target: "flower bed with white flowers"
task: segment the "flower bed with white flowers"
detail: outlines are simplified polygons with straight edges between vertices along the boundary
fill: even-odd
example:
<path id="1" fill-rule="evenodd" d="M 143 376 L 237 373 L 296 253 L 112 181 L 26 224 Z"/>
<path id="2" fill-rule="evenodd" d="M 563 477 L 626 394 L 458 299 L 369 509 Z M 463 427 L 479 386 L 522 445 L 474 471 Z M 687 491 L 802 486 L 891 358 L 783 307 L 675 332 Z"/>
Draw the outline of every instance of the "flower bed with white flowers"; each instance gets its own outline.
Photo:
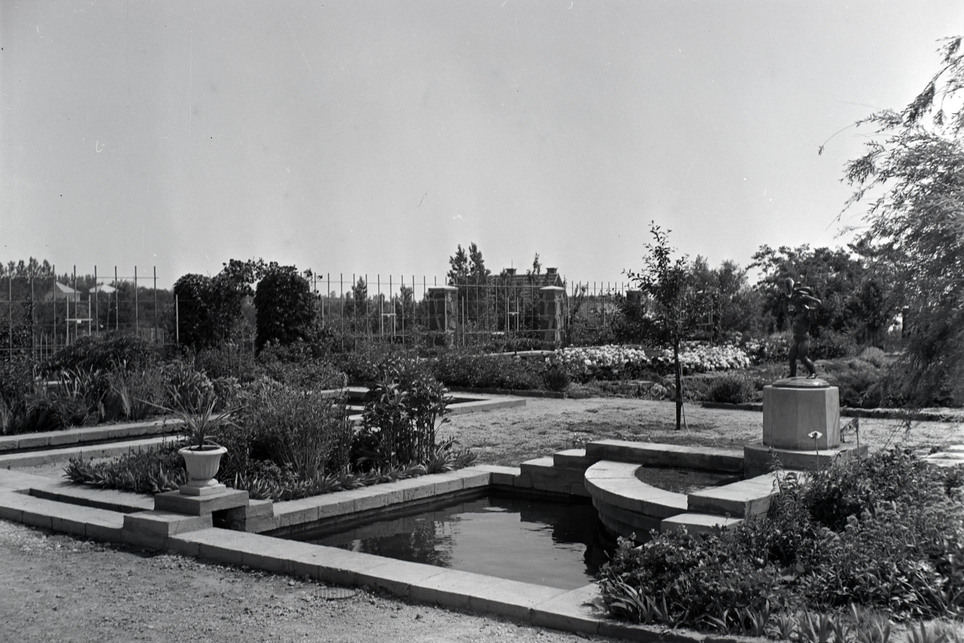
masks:
<path id="1" fill-rule="evenodd" d="M 750 366 L 750 359 L 741 348 L 731 345 L 717 346 L 694 342 L 688 342 L 683 345 L 680 355 L 680 362 L 684 374 L 712 372 L 746 368 Z M 671 370 L 673 366 L 673 352 L 668 349 L 663 351 L 652 361 L 659 371 Z"/>
<path id="2" fill-rule="evenodd" d="M 564 367 L 571 378 L 578 381 L 630 379 L 653 367 L 651 361 L 644 349 L 617 345 L 606 345 L 595 347 L 573 347 L 557 350 L 547 359 L 552 363 L 558 364 Z"/>
<path id="3" fill-rule="evenodd" d="M 673 368 L 673 355 L 671 350 L 663 350 L 652 357 L 642 348 L 612 345 L 595 347 L 571 347 L 555 351 L 546 361 L 563 366 L 571 378 L 578 381 L 632 379 L 652 370 L 664 372 Z M 750 359 L 742 349 L 732 345 L 715 346 L 699 342 L 688 342 L 683 345 L 680 356 L 681 365 L 685 374 L 741 369 L 750 366 Z"/>

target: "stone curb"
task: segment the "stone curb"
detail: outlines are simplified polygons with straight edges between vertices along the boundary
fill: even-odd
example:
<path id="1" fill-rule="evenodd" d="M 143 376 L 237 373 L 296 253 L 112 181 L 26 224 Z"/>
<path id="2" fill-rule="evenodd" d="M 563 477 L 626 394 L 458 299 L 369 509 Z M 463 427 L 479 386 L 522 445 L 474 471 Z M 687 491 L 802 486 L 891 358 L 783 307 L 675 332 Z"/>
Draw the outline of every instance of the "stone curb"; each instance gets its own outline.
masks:
<path id="1" fill-rule="evenodd" d="M 69 504 L 28 494 L 32 487 L 54 490 L 59 486 L 44 477 L 0 470 L 0 512 L 1 518 L 94 540 L 127 544 L 148 549 L 168 551 L 226 565 L 247 567 L 340 585 L 378 588 L 401 598 L 467 611 L 495 614 L 542 627 L 640 641 L 678 641 L 686 643 L 708 641 L 703 635 L 607 620 L 599 606 L 598 587 L 593 583 L 572 591 L 414 563 L 256 534 L 212 527 L 212 515 L 192 516 L 156 510 L 123 513 L 86 505 Z M 464 485 L 474 485 L 495 475 L 508 475 L 512 468 L 481 466 L 445 480 L 428 481 L 427 488 L 460 477 Z M 735 641 L 739 639 L 712 638 L 719 641 Z M 99 492 L 87 489 L 85 495 Z"/>

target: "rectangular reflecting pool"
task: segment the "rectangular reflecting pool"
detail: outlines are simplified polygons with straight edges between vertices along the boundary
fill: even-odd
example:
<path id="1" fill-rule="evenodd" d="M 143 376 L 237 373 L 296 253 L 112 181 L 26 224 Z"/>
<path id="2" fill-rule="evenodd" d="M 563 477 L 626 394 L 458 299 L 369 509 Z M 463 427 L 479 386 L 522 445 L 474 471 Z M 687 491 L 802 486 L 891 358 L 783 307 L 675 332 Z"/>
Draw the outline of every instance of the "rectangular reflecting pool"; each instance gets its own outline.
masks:
<path id="1" fill-rule="evenodd" d="M 564 589 L 573 589 L 590 583 L 615 546 L 604 534 L 595 509 L 590 502 L 563 502 L 533 497 L 519 497 L 488 492 L 484 497 L 478 495 L 436 502 L 383 517 L 368 517 L 363 524 L 344 522 L 337 526 L 337 533 L 320 525 L 305 525 L 295 534 L 282 537 L 333 547 Z"/>

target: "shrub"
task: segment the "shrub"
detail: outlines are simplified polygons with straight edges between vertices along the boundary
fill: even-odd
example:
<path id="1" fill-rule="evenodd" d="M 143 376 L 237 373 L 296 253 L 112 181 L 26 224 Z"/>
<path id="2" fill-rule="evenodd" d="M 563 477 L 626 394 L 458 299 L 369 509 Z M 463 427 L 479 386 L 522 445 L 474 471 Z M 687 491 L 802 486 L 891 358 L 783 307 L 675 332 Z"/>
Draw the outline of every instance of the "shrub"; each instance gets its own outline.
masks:
<path id="1" fill-rule="evenodd" d="M 28 400 L 25 413 L 22 422 L 11 429 L 13 433 L 30 433 L 60 430 L 75 426 L 82 426 L 87 424 L 90 414 L 87 406 L 82 399 L 65 397 L 59 395 L 55 393 L 44 393 L 35 396 Z"/>
<path id="2" fill-rule="evenodd" d="M 283 346 L 272 342 L 264 346 L 258 356 L 258 364 L 265 375 L 279 382 L 298 388 L 315 389 L 320 390 L 342 388 L 347 385 L 347 376 L 326 358 L 318 356 L 314 346 L 303 342 L 296 342 Z"/>
<path id="3" fill-rule="evenodd" d="M 638 547 L 622 538 L 612 561 L 603 567 L 600 583 L 604 603 L 612 614 L 637 621 L 644 621 L 644 603 L 632 597 L 657 598 L 659 610 L 649 614 L 647 618 L 669 625 L 683 625 L 704 629 L 711 627 L 714 620 L 731 624 L 736 610 L 761 611 L 768 608 L 768 604 L 779 603 L 781 598 L 777 591 L 778 572 L 774 569 L 762 566 L 735 551 L 735 542 L 717 535 L 693 536 L 682 530 L 654 534 L 650 541 Z"/>
<path id="4" fill-rule="evenodd" d="M 388 345 L 369 342 L 360 345 L 350 352 L 336 353 L 331 354 L 331 362 L 337 370 L 344 373 L 349 383 L 356 385 L 372 385 L 378 381 L 386 363 L 404 356 L 410 357 L 414 354 L 397 347 Z"/>
<path id="5" fill-rule="evenodd" d="M 828 365 L 826 379 L 839 388 L 840 405 L 855 408 L 878 408 L 886 401 L 883 382 L 884 372 L 871 362 L 860 359 L 853 359 L 843 362 L 833 362 Z"/>
<path id="6" fill-rule="evenodd" d="M 699 342 L 686 342 L 682 345 L 679 358 L 681 367 L 684 373 L 701 373 L 734 369 L 742 369 L 750 366 L 750 359 L 742 349 L 734 345 L 711 345 Z M 662 372 L 670 372 L 674 367 L 674 358 L 671 350 L 665 349 L 652 359 L 653 365 Z"/>
<path id="7" fill-rule="evenodd" d="M 449 386 L 456 386 L 470 388 L 489 388 L 513 390 L 525 390 L 540 389 L 543 384 L 542 373 L 543 365 L 529 362 L 513 355 L 476 354 L 468 351 L 454 350 L 439 354 L 432 362 L 431 367 L 434 377 Z"/>
<path id="8" fill-rule="evenodd" d="M 71 344 L 60 351 L 46 363 L 43 369 L 45 373 L 52 374 L 64 371 L 82 371 L 86 372 L 109 371 L 121 367 L 139 369 L 155 364 L 160 358 L 158 345 L 132 335 L 112 333 L 102 337 L 89 336 L 79 338 Z"/>
<path id="9" fill-rule="evenodd" d="M 570 384 L 570 378 L 565 368 L 561 365 L 557 363 L 548 363 L 543 374 L 543 380 L 545 388 L 550 391 L 561 392 L 566 391 Z"/>
<path id="10" fill-rule="evenodd" d="M 27 358 L 12 358 L 0 361 L 0 431 L 5 434 L 11 432 L 22 420 L 26 410 L 27 399 L 34 392 L 35 386 L 32 363 Z"/>
<path id="11" fill-rule="evenodd" d="M 222 461 L 222 472 L 226 478 L 249 474 L 253 467 L 267 466 L 260 463 L 271 463 L 283 470 L 290 469 L 299 479 L 309 480 L 325 474 L 345 470 L 349 464 L 348 456 L 352 430 L 348 422 L 345 408 L 341 400 L 317 392 L 301 390 L 265 379 L 250 385 L 244 397 L 244 407 L 235 420 L 236 426 L 223 428 L 216 434 L 217 442 L 229 449 Z"/>
<path id="12" fill-rule="evenodd" d="M 964 607 L 964 505 L 960 474 L 933 467 L 909 453 L 893 450 L 833 465 L 799 479 L 792 473 L 780 478 L 780 493 L 772 500 L 767 515 L 746 520 L 733 529 L 698 538 L 682 534 L 662 533 L 638 548 L 624 542 L 600 580 L 605 603 L 612 615 L 639 620 L 656 617 L 661 622 L 737 631 L 759 621 L 769 607 L 829 610 L 840 608 L 885 610 L 896 618 L 930 618 L 960 614 Z"/>
<path id="13" fill-rule="evenodd" d="M 762 338 L 746 341 L 743 346 L 746 353 L 754 363 L 761 364 L 786 361 L 788 356 L 789 348 L 787 334 L 779 333 L 774 333 Z"/>
<path id="14" fill-rule="evenodd" d="M 712 379 L 706 394 L 706 399 L 711 402 L 734 404 L 741 404 L 752 400 L 755 389 L 751 381 L 742 376 L 727 375 Z"/>
<path id="15" fill-rule="evenodd" d="M 857 342 L 851 334 L 831 330 L 826 328 L 819 330 L 819 334 L 810 338 L 810 359 L 821 359 L 825 360 L 836 359 L 854 356 L 857 352 Z"/>
<path id="16" fill-rule="evenodd" d="M 257 313 L 256 347 L 260 351 L 269 341 L 285 345 L 297 340 L 303 340 L 309 337 L 315 314 L 315 301 L 311 291 L 309 281 L 299 274 L 294 266 L 282 266 L 272 263 L 266 269 L 257 286 L 254 303 Z"/>
<path id="17" fill-rule="evenodd" d="M 224 377 L 233 377 L 244 383 L 252 381 L 257 377 L 257 364 L 252 352 L 239 344 L 226 342 L 216 347 L 199 350 L 194 354 L 194 363 L 196 368 L 204 373 L 212 380 Z"/>
<path id="18" fill-rule="evenodd" d="M 436 452 L 436 430 L 445 421 L 443 417 L 449 400 L 445 387 L 432 376 L 423 362 L 413 359 L 403 359 L 386 365 L 381 383 L 369 390 L 363 415 L 363 428 L 359 435 L 355 450 L 356 460 L 364 466 L 396 466 L 426 463 Z"/>
<path id="19" fill-rule="evenodd" d="M 893 360 L 887 357 L 883 350 L 877 347 L 872 346 L 864 348 L 859 354 L 858 358 L 863 361 L 867 362 L 878 368 L 883 368 L 891 363 Z"/>

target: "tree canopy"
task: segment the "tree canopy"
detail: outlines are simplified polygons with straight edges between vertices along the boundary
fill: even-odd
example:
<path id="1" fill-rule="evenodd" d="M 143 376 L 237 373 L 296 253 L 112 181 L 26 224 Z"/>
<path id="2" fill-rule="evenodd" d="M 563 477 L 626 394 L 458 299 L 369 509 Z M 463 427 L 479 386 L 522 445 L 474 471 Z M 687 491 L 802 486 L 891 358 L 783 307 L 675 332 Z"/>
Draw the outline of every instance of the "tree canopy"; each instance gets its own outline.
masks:
<path id="1" fill-rule="evenodd" d="M 893 271 L 894 299 L 904 307 L 904 323 L 909 343 L 894 371 L 899 390 L 911 403 L 928 404 L 948 398 L 964 401 L 964 198 L 964 56 L 960 51 L 961 37 L 947 38 L 940 50 L 940 68 L 913 101 L 901 111 L 882 110 L 858 122 L 857 126 L 875 128 L 864 154 L 848 164 L 846 178 L 855 191 L 847 205 L 848 209 L 859 203 L 866 204 L 865 222 L 869 225 L 862 238 Z"/>

